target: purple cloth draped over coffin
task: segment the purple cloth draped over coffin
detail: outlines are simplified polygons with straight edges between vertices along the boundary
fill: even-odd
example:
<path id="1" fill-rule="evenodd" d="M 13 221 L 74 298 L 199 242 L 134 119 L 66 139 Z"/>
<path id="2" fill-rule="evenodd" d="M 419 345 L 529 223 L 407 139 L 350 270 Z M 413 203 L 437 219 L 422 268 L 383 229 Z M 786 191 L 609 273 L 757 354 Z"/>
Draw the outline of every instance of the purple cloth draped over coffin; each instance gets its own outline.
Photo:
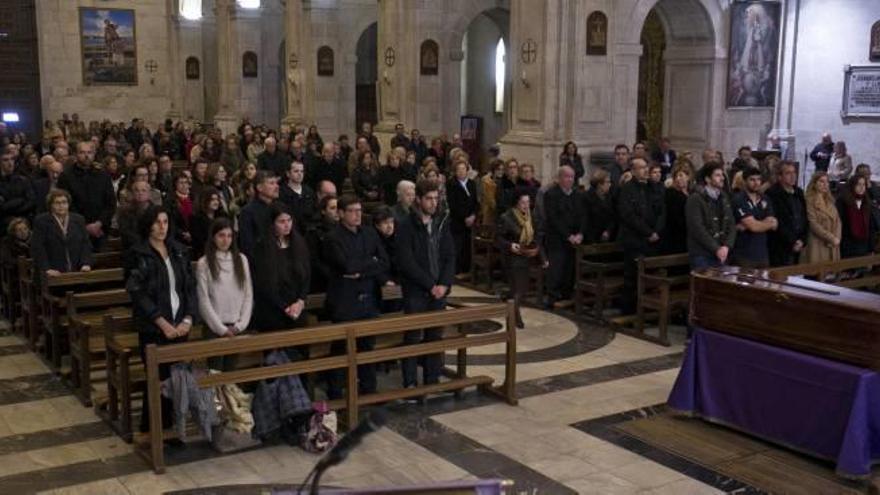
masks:
<path id="1" fill-rule="evenodd" d="M 872 463 L 880 459 L 880 375 L 872 370 L 703 329 L 695 328 L 680 371 L 667 403 L 674 410 L 692 414 L 733 427 L 767 440 L 834 461 L 839 475 L 850 477 L 869 476 Z"/>

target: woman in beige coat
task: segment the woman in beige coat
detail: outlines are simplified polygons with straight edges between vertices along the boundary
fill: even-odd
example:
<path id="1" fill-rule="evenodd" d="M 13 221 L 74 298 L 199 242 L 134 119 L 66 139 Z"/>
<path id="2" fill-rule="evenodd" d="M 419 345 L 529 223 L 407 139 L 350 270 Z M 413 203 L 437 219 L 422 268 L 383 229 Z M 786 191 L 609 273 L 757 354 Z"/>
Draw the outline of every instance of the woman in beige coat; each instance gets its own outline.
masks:
<path id="1" fill-rule="evenodd" d="M 829 176 L 823 172 L 815 172 L 806 190 L 806 202 L 809 227 L 809 234 L 802 263 L 815 263 L 829 261 L 836 261 L 840 259 L 841 221 L 833 197 L 830 192 Z"/>

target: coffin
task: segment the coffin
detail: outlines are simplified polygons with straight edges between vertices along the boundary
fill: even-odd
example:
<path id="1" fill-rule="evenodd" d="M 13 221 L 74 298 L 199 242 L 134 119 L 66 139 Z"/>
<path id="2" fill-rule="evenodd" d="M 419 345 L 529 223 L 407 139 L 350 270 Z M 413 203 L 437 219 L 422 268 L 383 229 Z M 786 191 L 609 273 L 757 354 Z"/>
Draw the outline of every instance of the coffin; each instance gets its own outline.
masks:
<path id="1" fill-rule="evenodd" d="M 693 324 L 704 328 L 873 369 L 880 370 L 880 295 L 839 287 L 795 277 L 778 280 L 770 280 L 765 273 L 740 271 L 736 267 L 693 272 L 691 279 L 690 319 Z"/>

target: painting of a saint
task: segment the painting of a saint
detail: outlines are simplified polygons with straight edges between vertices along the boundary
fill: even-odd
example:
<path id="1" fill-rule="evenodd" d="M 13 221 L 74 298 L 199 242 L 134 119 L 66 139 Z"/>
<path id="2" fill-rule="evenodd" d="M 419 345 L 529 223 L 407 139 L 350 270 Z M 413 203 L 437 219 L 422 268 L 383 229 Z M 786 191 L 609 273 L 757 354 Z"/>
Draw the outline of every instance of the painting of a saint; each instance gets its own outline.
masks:
<path id="1" fill-rule="evenodd" d="M 744 1 L 731 4 L 731 32 L 727 92 L 727 104 L 728 108 L 745 107 L 772 107 L 775 103 L 775 96 L 779 32 L 780 4 L 775 2 L 753 1 Z"/>
<path id="2" fill-rule="evenodd" d="M 117 84 L 122 85 L 137 85 L 137 70 L 135 24 L 135 11 L 128 9 L 108 9 L 80 8 L 80 23 L 83 81 L 85 85 Z"/>
<path id="3" fill-rule="evenodd" d="M 608 18 L 602 12 L 596 11 L 589 15 L 587 22 L 587 55 L 607 55 Z"/>
<path id="4" fill-rule="evenodd" d="M 880 20 L 873 25 L 871 30 L 870 51 L 869 57 L 870 61 L 875 62 L 880 62 Z"/>
<path id="5" fill-rule="evenodd" d="M 421 44 L 420 55 L 420 73 L 423 75 L 438 75 L 439 59 L 439 46 L 434 40 L 426 40 Z"/>

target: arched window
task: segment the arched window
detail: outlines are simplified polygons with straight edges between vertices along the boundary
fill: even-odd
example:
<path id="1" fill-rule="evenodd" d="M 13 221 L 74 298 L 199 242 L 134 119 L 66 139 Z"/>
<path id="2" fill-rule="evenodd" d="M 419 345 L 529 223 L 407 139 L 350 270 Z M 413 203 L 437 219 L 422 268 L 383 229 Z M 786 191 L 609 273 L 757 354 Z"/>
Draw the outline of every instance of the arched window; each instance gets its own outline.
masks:
<path id="1" fill-rule="evenodd" d="M 504 98 L 506 79 L 506 48 L 503 39 L 499 38 L 495 51 L 495 111 L 499 113 L 503 112 L 504 106 Z"/>
<path id="2" fill-rule="evenodd" d="M 238 5 L 243 8 L 248 9 L 256 9 L 260 8 L 261 2 L 260 0 L 238 0 Z"/>
<path id="3" fill-rule="evenodd" d="M 184 18 L 190 20 L 199 20 L 202 16 L 202 0 L 179 0 L 179 14 Z"/>

